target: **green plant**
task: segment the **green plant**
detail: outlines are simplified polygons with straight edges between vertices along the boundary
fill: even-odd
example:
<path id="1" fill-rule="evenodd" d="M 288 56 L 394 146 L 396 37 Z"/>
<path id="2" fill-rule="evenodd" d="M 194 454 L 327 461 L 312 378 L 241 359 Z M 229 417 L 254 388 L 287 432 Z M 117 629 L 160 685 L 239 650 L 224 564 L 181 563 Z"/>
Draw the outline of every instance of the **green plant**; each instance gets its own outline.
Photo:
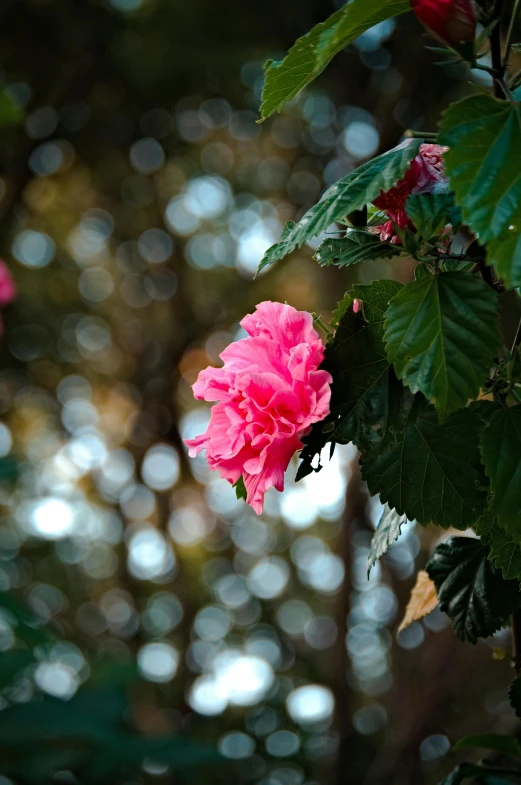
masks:
<path id="1" fill-rule="evenodd" d="M 489 73 L 493 92 L 480 91 L 447 107 L 436 132 L 409 131 L 409 141 L 367 162 L 332 186 L 298 222 L 288 223 L 279 241 L 266 252 L 259 269 L 273 264 L 335 224 L 342 227 L 335 238 L 326 237 L 314 255 L 321 265 L 347 266 L 389 257 L 397 267 L 405 256 L 416 260 L 415 280 L 404 285 L 387 279 L 353 287 L 344 297 L 329 329 L 322 325 L 328 342 L 323 366 L 333 377 L 330 414 L 305 436 L 298 478 L 321 469 L 320 454 L 327 444 L 354 442 L 359 449 L 362 474 L 371 492 L 388 505 L 371 552 L 370 563 L 381 556 L 396 538 L 405 519 L 464 531 L 471 528 L 481 539 L 455 537 L 438 546 L 427 568 L 458 637 L 472 643 L 511 623 L 515 666 L 520 673 L 521 575 L 521 325 L 505 327 L 520 310 L 521 256 L 521 90 L 510 56 L 521 47 L 512 41 L 521 4 L 515 1 L 507 20 L 503 2 L 482 2 L 465 4 L 465 40 L 450 40 L 441 21 L 436 28 L 443 55 Z M 407 0 L 353 0 L 298 41 L 281 63 L 268 62 L 261 110 L 262 120 L 279 110 L 325 68 L 334 55 L 371 26 L 409 10 Z M 454 785 L 474 776 L 483 781 L 520 781 L 519 761 L 506 767 L 489 762 L 460 765 L 443 783 Z M 458 747 L 482 746 L 519 759 L 518 743 L 504 737 L 490 735 L 462 740 Z M 414 3 L 418 15 L 425 23 L 437 1 Z M 521 687 L 516 679 L 510 693 L 512 705 L 521 713 Z M 426 186 L 420 171 L 425 161 L 431 180 Z M 483 25 L 483 32 L 474 37 L 477 20 Z M 505 23 L 506 34 L 502 45 L 501 28 Z M 451 3 L 439 3 L 445 13 Z M 436 157 L 443 157 L 443 172 Z"/>

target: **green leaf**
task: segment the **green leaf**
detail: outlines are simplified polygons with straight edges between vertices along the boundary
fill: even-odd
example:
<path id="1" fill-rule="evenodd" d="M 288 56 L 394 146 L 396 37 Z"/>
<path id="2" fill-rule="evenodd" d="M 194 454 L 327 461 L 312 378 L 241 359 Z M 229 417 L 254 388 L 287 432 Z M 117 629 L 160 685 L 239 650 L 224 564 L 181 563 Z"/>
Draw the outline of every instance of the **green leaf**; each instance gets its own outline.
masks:
<path id="1" fill-rule="evenodd" d="M 297 40 L 282 62 L 268 61 L 265 66 L 265 80 L 260 111 L 262 121 L 281 108 L 322 72 L 334 56 L 364 32 L 378 23 L 409 10 L 408 0 L 353 0 L 305 35 Z"/>
<path id="2" fill-rule="evenodd" d="M 413 393 L 421 392 L 434 402 L 443 417 L 477 397 L 485 380 L 500 342 L 497 294 L 477 276 L 463 272 L 449 272 L 424 277 L 405 286 L 390 303 L 385 322 L 387 351 L 398 377 L 408 385 Z"/>
<path id="3" fill-rule="evenodd" d="M 521 407 L 516 406 L 511 408 L 502 408 L 495 412 L 488 427 L 483 431 L 482 438 L 483 459 L 493 494 L 491 508 L 497 516 L 499 524 L 511 535 L 516 542 L 521 542 Z"/>
<path id="4" fill-rule="evenodd" d="M 354 170 L 328 189 L 317 204 L 312 207 L 297 223 L 291 222 L 287 224 L 279 242 L 269 248 L 259 265 L 259 271 L 285 256 L 304 244 L 308 240 L 324 231 L 334 222 L 343 218 L 355 210 L 361 209 L 367 204 L 377 198 L 381 191 L 388 191 L 403 177 L 420 146 L 420 140 L 409 141 L 371 160 Z"/>
<path id="5" fill-rule="evenodd" d="M 510 685 L 508 694 L 510 703 L 512 707 L 515 711 L 517 717 L 521 719 L 521 676 L 517 676 Z"/>
<path id="6" fill-rule="evenodd" d="M 483 517 L 475 524 L 474 529 L 483 542 L 489 546 L 489 553 L 488 557 L 502 573 L 505 580 L 516 579 L 521 580 L 521 546 L 513 540 L 505 530 L 499 525 L 496 519 L 488 510 Z"/>
<path id="7" fill-rule="evenodd" d="M 426 568 L 429 576 L 436 586 L 441 610 L 450 616 L 456 634 L 460 640 L 476 643 L 478 637 L 488 637 L 505 625 L 511 613 L 519 607 L 521 600 L 519 581 L 505 581 L 500 572 L 488 559 L 488 548 L 480 540 L 466 537 L 452 537 L 447 541 L 438 545 Z"/>
<path id="8" fill-rule="evenodd" d="M 511 51 L 515 54 L 521 54 L 521 43 L 516 43 L 511 45 Z"/>
<path id="9" fill-rule="evenodd" d="M 128 719 L 130 715 L 127 697 L 122 689 L 92 689 L 83 686 L 68 702 L 45 695 L 39 700 L 8 706 L 0 713 L 0 757 L 2 761 L 2 773 L 21 776 L 24 782 L 50 782 L 53 774 L 65 767 L 81 775 L 81 782 L 97 784 L 114 781 L 113 776 L 123 772 L 138 774 L 145 758 L 171 765 L 174 771 L 194 768 L 223 761 L 214 748 L 181 735 L 142 736 L 129 726 Z M 28 760 L 27 749 L 32 752 Z"/>
<path id="10" fill-rule="evenodd" d="M 331 413 L 325 420 L 315 424 L 308 436 L 303 439 L 305 447 L 301 454 L 303 463 L 299 469 L 298 479 L 312 472 L 312 462 L 327 442 L 354 443 L 363 451 L 367 452 L 378 447 L 391 423 L 399 417 L 400 408 L 412 402 L 412 396 L 395 377 L 385 353 L 381 338 L 384 313 L 390 300 L 403 285 L 393 281 L 378 281 L 366 286 L 354 286 L 350 295 L 361 303 L 362 312 L 355 314 L 350 307 L 344 313 L 334 337 L 327 347 L 324 361 L 320 367 L 331 373 L 333 380 L 331 388 Z"/>
<path id="11" fill-rule="evenodd" d="M 410 520 L 416 520 L 423 525 L 434 523 L 446 529 L 452 527 L 462 530 L 472 526 L 487 505 L 486 477 L 482 466 L 479 445 L 480 433 L 495 407 L 491 402 L 480 402 L 458 411 L 441 424 L 435 411 L 430 407 L 425 408 L 420 399 L 412 409 L 405 427 L 389 431 L 379 454 L 362 456 L 362 473 L 372 495 L 380 494 L 382 503 L 387 503 Z"/>
<path id="12" fill-rule="evenodd" d="M 456 750 L 471 748 L 482 748 L 492 750 L 517 757 L 521 757 L 521 743 L 516 739 L 505 735 L 492 733 L 485 734 L 475 734 L 466 736 L 461 739 L 454 745 L 453 749 Z"/>
<path id="13" fill-rule="evenodd" d="M 232 487 L 235 489 L 236 495 L 237 500 L 247 500 L 247 492 L 242 475 L 241 475 L 237 481 Z"/>
<path id="14" fill-rule="evenodd" d="M 383 242 L 375 235 L 360 229 L 349 229 L 344 238 L 336 239 L 332 238 L 325 240 L 317 250 L 314 257 L 322 267 L 333 265 L 341 267 L 396 256 L 402 254 L 402 249 L 398 246 Z"/>
<path id="15" fill-rule="evenodd" d="M 409 196 L 406 203 L 406 211 L 408 216 L 421 237 L 428 239 L 438 236 L 446 225 L 453 222 L 455 214 L 454 207 L 454 198 L 452 193 L 433 193 L 414 195 Z"/>
<path id="16" fill-rule="evenodd" d="M 372 539 L 368 559 L 368 577 L 373 566 L 389 549 L 393 542 L 397 540 L 400 535 L 402 526 L 408 522 L 406 516 L 401 515 L 386 505 Z"/>
<path id="17" fill-rule="evenodd" d="M 521 285 L 521 113 L 520 106 L 485 95 L 476 95 L 449 106 L 443 117 L 439 143 L 451 147 L 444 155 L 446 169 L 457 203 L 461 206 L 463 220 L 477 236 L 482 245 L 487 244 L 488 263 L 496 266 L 498 274 L 512 287 Z"/>

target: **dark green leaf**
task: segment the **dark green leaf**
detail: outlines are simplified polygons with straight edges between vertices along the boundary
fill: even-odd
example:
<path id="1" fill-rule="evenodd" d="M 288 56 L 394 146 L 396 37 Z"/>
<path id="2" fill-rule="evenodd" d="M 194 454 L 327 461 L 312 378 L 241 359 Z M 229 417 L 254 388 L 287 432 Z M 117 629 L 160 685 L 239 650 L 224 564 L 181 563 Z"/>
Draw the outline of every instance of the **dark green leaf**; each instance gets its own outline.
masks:
<path id="1" fill-rule="evenodd" d="M 280 111 L 282 107 L 323 71 L 332 58 L 365 31 L 376 24 L 406 11 L 409 7 L 408 0 L 353 0 L 331 16 L 324 22 L 317 25 L 308 33 L 297 41 L 282 62 L 267 61 L 265 68 L 265 82 L 262 95 L 261 118 L 265 119 L 276 111 Z"/>
<path id="2" fill-rule="evenodd" d="M 521 406 L 510 408 L 500 408 L 493 416 L 488 427 L 482 433 L 482 452 L 487 475 L 490 479 L 492 494 L 492 509 L 497 516 L 500 525 L 506 529 L 516 542 L 521 542 Z"/>
<path id="3" fill-rule="evenodd" d="M 247 492 L 242 475 L 241 475 L 237 481 L 233 486 L 235 490 L 236 494 L 236 498 L 239 500 L 247 500 Z"/>
<path id="4" fill-rule="evenodd" d="M 323 266 L 335 265 L 341 267 L 400 255 L 402 249 L 398 246 L 383 242 L 375 235 L 360 229 L 350 229 L 342 239 L 328 239 L 324 241 L 315 253 L 315 259 Z"/>
<path id="5" fill-rule="evenodd" d="M 367 452 L 378 447 L 391 424 L 403 418 L 402 409 L 407 413 L 412 402 L 412 396 L 396 378 L 385 355 L 384 347 L 381 340 L 383 319 L 390 298 L 403 286 L 395 281 L 377 281 L 367 286 L 355 286 L 349 296 L 345 297 L 342 306 L 346 308 L 334 337 L 327 347 L 324 361 L 321 367 L 330 372 L 333 377 L 331 392 L 331 413 L 325 420 L 314 425 L 310 433 L 303 439 L 305 447 L 301 454 L 302 462 L 298 475 L 299 479 L 312 471 L 312 462 L 327 442 L 349 443 L 353 442 L 363 451 Z M 353 298 L 359 299 L 362 311 L 355 314 L 349 304 Z"/>
<path id="6" fill-rule="evenodd" d="M 454 746 L 454 750 L 479 747 L 495 751 L 514 756 L 521 757 L 521 744 L 517 739 L 504 735 L 491 733 L 485 734 L 475 734 L 466 736 L 459 740 Z"/>
<path id="7" fill-rule="evenodd" d="M 428 240 L 439 235 L 444 227 L 448 224 L 453 222 L 454 210 L 454 196 L 450 193 L 432 193 L 428 194 L 412 195 L 408 198 L 406 205 L 406 212 L 420 236 Z"/>
<path id="8" fill-rule="evenodd" d="M 441 126 L 440 143 L 451 147 L 444 156 L 447 172 L 458 203 L 461 207 L 463 220 L 479 238 L 481 244 L 487 244 L 488 263 L 496 266 L 498 273 L 512 287 L 521 285 L 521 112 L 519 106 L 484 95 L 476 95 L 454 104 L 446 111 Z"/>
<path id="9" fill-rule="evenodd" d="M 481 540 L 489 546 L 489 554 L 488 558 L 492 560 L 498 569 L 500 569 L 503 575 L 506 580 L 515 579 L 521 580 L 521 546 L 513 540 L 503 528 L 498 523 L 494 515 L 487 511 L 483 517 L 474 526 L 476 532 L 481 538 Z"/>
<path id="10" fill-rule="evenodd" d="M 460 640 L 476 643 L 478 637 L 488 637 L 502 627 L 507 621 L 511 613 L 519 607 L 521 600 L 519 581 L 505 581 L 500 572 L 488 559 L 488 547 L 477 539 L 465 537 L 453 537 L 438 546 L 425 568 L 436 587 L 441 610 L 450 616 L 456 634 Z"/>
<path id="11" fill-rule="evenodd" d="M 397 540 L 400 535 L 402 526 L 407 523 L 407 519 L 404 515 L 400 515 L 386 504 L 371 543 L 370 551 L 368 557 L 368 577 L 373 566 L 389 549 L 393 542 Z"/>
<path id="12" fill-rule="evenodd" d="M 298 223 L 288 223 L 279 242 L 269 248 L 259 266 L 260 270 L 285 256 L 304 244 L 308 240 L 324 231 L 334 222 L 343 218 L 348 214 L 363 207 L 368 203 L 377 198 L 381 191 L 387 191 L 402 178 L 419 149 L 420 140 L 411 140 L 375 158 L 359 167 L 328 189 L 318 203 L 305 213 Z"/>
<path id="13" fill-rule="evenodd" d="M 420 392 L 433 401 L 444 417 L 478 396 L 500 343 L 497 294 L 477 276 L 462 272 L 452 272 L 422 277 L 404 287 L 390 303 L 385 322 L 385 338 L 389 360 L 393 362 L 397 376 L 409 386 L 413 393 Z"/>
<path id="14" fill-rule="evenodd" d="M 405 427 L 389 433 L 379 454 L 363 456 L 362 473 L 372 495 L 380 494 L 382 503 L 387 503 L 410 520 L 416 520 L 423 525 L 434 523 L 445 528 L 452 527 L 463 530 L 472 526 L 487 505 L 486 479 L 481 462 L 479 443 L 481 429 L 495 410 L 494 403 L 480 402 L 458 411 L 440 425 L 436 411 L 422 406 L 420 401 L 412 410 Z"/>
<path id="15" fill-rule="evenodd" d="M 511 684 L 508 692 L 510 703 L 512 707 L 515 711 L 517 717 L 521 719 L 521 676 L 517 676 Z"/>

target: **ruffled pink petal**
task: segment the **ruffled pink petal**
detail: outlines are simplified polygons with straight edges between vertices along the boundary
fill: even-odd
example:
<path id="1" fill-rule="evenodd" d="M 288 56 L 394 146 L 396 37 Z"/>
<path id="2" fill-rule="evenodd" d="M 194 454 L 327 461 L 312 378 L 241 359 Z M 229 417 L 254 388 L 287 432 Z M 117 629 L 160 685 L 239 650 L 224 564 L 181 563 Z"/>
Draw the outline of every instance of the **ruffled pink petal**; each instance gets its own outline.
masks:
<path id="1" fill-rule="evenodd" d="M 257 306 L 256 312 L 242 320 L 249 337 L 228 346 L 221 355 L 224 364 L 222 368 L 208 368 L 201 372 L 193 388 L 196 397 L 215 402 L 206 433 L 186 442 L 192 457 L 205 448 L 209 467 L 218 471 L 221 477 L 234 484 L 242 474 L 247 489 L 248 501 L 259 514 L 262 510 L 263 495 L 270 486 L 283 490 L 285 472 L 294 452 L 302 447 L 301 436 L 307 433 L 312 423 L 324 418 L 329 412 L 331 375 L 319 368 L 324 356 L 324 347 L 313 326 L 311 315 L 279 303 L 264 302 Z"/>

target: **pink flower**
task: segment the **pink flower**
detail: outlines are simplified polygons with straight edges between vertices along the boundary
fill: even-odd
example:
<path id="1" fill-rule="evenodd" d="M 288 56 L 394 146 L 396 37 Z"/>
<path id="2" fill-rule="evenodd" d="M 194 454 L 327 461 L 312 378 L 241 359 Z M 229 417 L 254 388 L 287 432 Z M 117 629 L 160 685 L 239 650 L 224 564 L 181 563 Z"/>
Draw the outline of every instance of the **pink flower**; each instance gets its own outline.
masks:
<path id="1" fill-rule="evenodd" d="M 382 192 L 374 202 L 376 207 L 386 213 L 389 220 L 377 228 L 382 241 L 400 245 L 401 241 L 395 230 L 395 226 L 405 231 L 406 227 L 414 231 L 414 226 L 408 217 L 405 208 L 408 196 L 432 192 L 438 185 L 446 183 L 447 179 L 444 174 L 444 165 L 442 155 L 448 149 L 435 144 L 421 144 L 418 154 L 413 160 L 404 177 L 392 188 L 386 192 Z"/>
<path id="2" fill-rule="evenodd" d="M 9 269 L 3 260 L 0 259 L 0 307 L 6 306 L 12 302 L 16 296 L 17 293 L 15 284 Z"/>
<path id="3" fill-rule="evenodd" d="M 477 18 L 473 0 L 411 0 L 412 7 L 419 20 L 439 39 L 450 46 L 455 46 L 460 43 L 473 40 L 475 36 Z"/>
<path id="4" fill-rule="evenodd" d="M 267 301 L 258 305 L 254 314 L 248 315 L 240 323 L 250 337 L 231 344 L 220 355 L 225 365 L 220 368 L 210 367 L 202 371 L 193 387 L 195 398 L 218 402 L 212 409 L 210 422 L 206 433 L 186 441 L 191 458 L 206 448 L 209 466 L 233 485 L 242 475 L 247 492 L 247 501 L 259 515 L 262 511 L 264 494 L 272 485 L 281 492 L 284 487 L 284 474 L 294 453 L 303 447 L 301 440 L 312 424 L 326 417 L 329 411 L 331 375 L 318 368 L 324 357 L 324 345 L 314 328 L 311 315 L 280 303 Z"/>

